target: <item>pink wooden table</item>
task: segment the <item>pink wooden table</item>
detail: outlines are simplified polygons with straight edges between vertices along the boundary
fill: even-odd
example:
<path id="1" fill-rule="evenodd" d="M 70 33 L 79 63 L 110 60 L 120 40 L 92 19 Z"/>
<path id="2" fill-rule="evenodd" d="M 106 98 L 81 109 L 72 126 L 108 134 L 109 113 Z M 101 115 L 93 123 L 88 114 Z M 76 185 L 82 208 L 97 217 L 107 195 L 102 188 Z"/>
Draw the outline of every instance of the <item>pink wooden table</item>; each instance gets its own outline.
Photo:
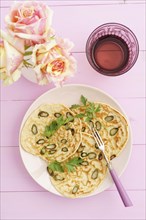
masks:
<path id="1" fill-rule="evenodd" d="M 145 8 L 146 4 L 145 0 L 107 0 L 85 1 L 80 0 L 78 1 L 43 1 L 54 9 L 53 26 L 59 36 L 70 38 L 75 44 L 74 55 L 78 62 L 78 70 L 76 76 L 65 83 L 78 83 L 85 84 L 99 88 L 108 93 L 115 98 L 124 109 L 128 116 L 132 126 L 133 138 L 132 154 L 127 168 L 121 177 L 121 180 L 133 202 L 134 206 L 129 208 L 125 208 L 120 200 L 115 187 L 110 188 L 102 193 L 92 197 L 83 199 L 73 200 L 56 196 L 46 191 L 42 188 L 30 177 L 25 168 L 20 157 L 18 142 L 18 134 L 22 118 L 28 108 L 35 99 L 46 91 L 54 87 L 53 85 L 45 86 L 38 86 L 28 81 L 23 77 L 13 85 L 8 87 L 1 86 L 1 182 L 1 219 L 17 220 L 24 219 L 30 220 L 57 219 L 105 219 L 110 220 L 117 219 L 137 220 L 146 219 L 145 214 L 145 118 L 145 56 L 146 52 L 145 43 Z M 138 39 L 140 48 L 139 58 L 133 68 L 125 75 L 113 78 L 103 76 L 97 73 L 92 69 L 87 60 L 85 54 L 85 47 L 86 41 L 90 33 L 98 26 L 107 22 L 119 22 L 129 27 L 136 35 Z M 1 1 L 1 18 L 2 28 L 4 28 L 4 16 L 9 10 L 12 1 Z"/>

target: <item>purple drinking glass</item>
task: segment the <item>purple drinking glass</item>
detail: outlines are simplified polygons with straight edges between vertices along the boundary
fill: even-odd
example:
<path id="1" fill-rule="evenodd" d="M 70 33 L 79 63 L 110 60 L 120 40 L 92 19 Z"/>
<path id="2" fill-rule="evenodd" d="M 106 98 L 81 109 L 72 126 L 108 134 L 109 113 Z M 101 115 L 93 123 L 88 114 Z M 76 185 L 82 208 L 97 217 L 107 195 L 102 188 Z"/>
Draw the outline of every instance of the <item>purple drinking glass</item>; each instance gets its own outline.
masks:
<path id="1" fill-rule="evenodd" d="M 125 73 L 131 69 L 135 63 L 138 57 L 139 51 L 139 46 L 138 41 L 136 37 L 132 31 L 127 27 L 121 24 L 115 23 L 106 23 L 96 28 L 90 35 L 87 41 L 86 46 L 86 55 L 89 62 L 92 67 L 98 72 L 105 75 L 110 76 L 117 76 Z"/>

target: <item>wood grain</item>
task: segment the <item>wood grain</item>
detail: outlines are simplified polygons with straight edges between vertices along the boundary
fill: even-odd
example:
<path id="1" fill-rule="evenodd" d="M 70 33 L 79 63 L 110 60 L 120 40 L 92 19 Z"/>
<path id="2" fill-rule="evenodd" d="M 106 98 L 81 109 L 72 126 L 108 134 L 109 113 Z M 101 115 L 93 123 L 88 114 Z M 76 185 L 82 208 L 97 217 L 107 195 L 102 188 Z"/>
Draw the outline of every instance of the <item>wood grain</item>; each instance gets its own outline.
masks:
<path id="1" fill-rule="evenodd" d="M 2 156 L 1 160 L 2 164 L 1 169 L 1 175 L 2 179 L 1 184 L 1 191 L 9 192 L 13 192 L 17 191 L 20 192 L 27 191 L 25 192 L 32 191 L 30 192 L 37 191 L 46 191 L 33 180 L 28 173 L 25 168 L 21 159 L 20 153 L 19 151 L 19 147 L 13 146 L 9 147 L 2 147 L 1 152 Z M 127 191 L 128 190 L 138 190 L 145 189 L 145 145 L 134 145 L 132 150 L 132 154 L 128 165 L 121 177 L 121 180 Z M 140 157 L 140 161 L 137 164 L 136 169 L 135 166 L 135 161 L 139 160 Z M 113 187 L 108 190 L 115 190 L 116 192 L 116 189 L 113 185 Z M 141 178 L 137 178 L 136 172 L 137 174 L 142 177 Z M 134 169 L 135 173 L 130 171 Z M 14 179 L 19 181 L 13 181 Z"/>
<path id="2" fill-rule="evenodd" d="M 47 192 L 3 192 L 1 196 L 3 202 L 2 207 L 3 212 L 2 215 L 2 219 L 13 220 L 18 220 L 22 219 L 24 220 L 28 219 L 39 220 L 66 220 L 70 219 L 72 220 L 77 219 L 77 220 L 81 219 L 88 220 L 90 219 L 95 220 L 99 219 L 102 220 L 118 220 L 116 219 L 123 220 L 145 220 L 145 191 L 141 190 L 142 191 L 128 191 L 129 196 L 133 202 L 134 206 L 129 208 L 125 208 L 122 203 L 117 192 L 115 191 L 106 191 L 96 196 L 90 198 L 75 200 L 68 199 L 59 197 Z"/>
<path id="3" fill-rule="evenodd" d="M 140 98 L 145 97 L 145 56 L 146 52 L 140 52 L 139 57 L 136 63 L 130 71 L 123 75 L 116 77 L 109 77 L 102 75 L 98 73 L 92 68 L 88 62 L 84 53 L 75 53 L 74 56 L 76 58 L 78 67 L 76 73 L 74 77 L 67 80 L 65 84 L 73 83 L 90 85 L 100 89 L 108 93 L 112 96 L 116 98 L 122 98 L 126 97 L 131 98 Z M 35 99 L 46 91 L 54 87 L 52 84 L 45 86 L 39 86 L 35 84 L 30 82 L 22 77 L 21 79 L 9 87 L 1 86 L 1 100 L 33 100 Z M 32 70 L 27 70 L 30 71 L 30 75 Z"/>
<path id="4" fill-rule="evenodd" d="M 146 56 L 145 32 L 146 28 L 145 17 L 146 0 L 98 0 L 94 1 L 80 0 L 62 1 L 44 0 L 43 2 L 52 8 L 54 12 L 52 27 L 56 30 L 56 34 L 64 38 L 68 38 L 74 42 L 75 46 L 73 50 L 73 54 L 77 60 L 78 64 L 78 69 L 75 76 L 66 81 L 66 84 L 84 84 L 96 87 L 106 92 L 115 98 L 125 111 L 130 121 L 133 137 L 133 144 L 131 157 L 126 170 L 120 178 L 135 206 L 128 208 L 124 207 L 114 186 L 104 192 L 92 197 L 78 200 L 71 200 L 66 198 L 62 198 L 47 192 L 34 181 L 27 172 L 23 164 L 19 153 L 18 142 L 19 131 L 22 119 L 28 108 L 36 98 L 48 90 L 54 87 L 53 83 L 47 86 L 39 86 L 28 81 L 23 77 L 17 82 L 9 87 L 5 87 L 1 84 L 0 98 L 1 102 L 1 145 L 0 149 L 1 163 L 1 202 L 1 220 L 62 220 L 75 219 L 86 220 L 90 219 L 95 220 L 145 220 L 145 121 L 145 86 L 145 74 L 146 70 L 145 66 Z M 138 59 L 136 63 L 131 70 L 124 75 L 117 77 L 106 77 L 94 71 L 86 59 L 85 48 L 87 40 L 91 32 L 98 26 L 108 22 L 117 22 L 125 25 L 131 29 L 135 34 L 139 42 L 140 51 Z M 9 0 L 2 0 L 0 5 L 1 13 L 1 28 L 5 30 L 4 17 L 9 11 L 13 1 Z"/>

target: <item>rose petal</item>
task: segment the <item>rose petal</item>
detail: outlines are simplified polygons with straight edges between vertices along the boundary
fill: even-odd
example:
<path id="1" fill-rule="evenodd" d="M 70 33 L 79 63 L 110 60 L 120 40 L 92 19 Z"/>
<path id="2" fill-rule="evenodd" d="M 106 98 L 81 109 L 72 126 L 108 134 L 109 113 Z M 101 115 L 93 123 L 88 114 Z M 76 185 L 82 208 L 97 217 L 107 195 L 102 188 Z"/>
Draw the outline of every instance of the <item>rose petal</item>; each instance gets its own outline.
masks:
<path id="1" fill-rule="evenodd" d="M 18 67 L 22 62 L 23 60 L 23 55 L 19 52 L 6 41 L 4 41 L 4 45 L 6 54 L 6 60 L 7 65 L 6 67 L 8 76 L 9 75 L 11 75 Z"/>
<path id="2" fill-rule="evenodd" d="M 18 51 L 21 53 L 24 53 L 24 40 L 17 37 L 13 37 L 10 35 L 9 35 L 2 30 L 0 30 L 0 37 L 4 40 L 6 41 Z"/>

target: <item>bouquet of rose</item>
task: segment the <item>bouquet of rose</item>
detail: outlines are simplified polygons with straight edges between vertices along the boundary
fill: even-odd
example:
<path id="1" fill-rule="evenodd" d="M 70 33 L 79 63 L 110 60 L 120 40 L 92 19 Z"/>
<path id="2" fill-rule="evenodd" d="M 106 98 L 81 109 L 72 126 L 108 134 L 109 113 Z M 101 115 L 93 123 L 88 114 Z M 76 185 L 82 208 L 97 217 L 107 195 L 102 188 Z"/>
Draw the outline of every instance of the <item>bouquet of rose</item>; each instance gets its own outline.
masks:
<path id="1" fill-rule="evenodd" d="M 37 81 L 39 85 L 44 85 L 53 82 L 58 85 L 62 83 L 67 78 L 74 75 L 73 74 L 76 70 L 76 61 L 71 54 L 71 50 L 73 47 L 73 43 L 66 39 L 59 38 L 55 34 L 55 32 L 51 26 L 53 12 L 50 8 L 42 3 L 31 1 L 24 2 L 16 2 L 12 7 L 9 14 L 7 15 L 5 19 L 7 27 L 7 33 L 1 30 L 0 33 L 0 55 L 1 59 L 0 68 L 0 77 L 3 81 L 5 85 L 9 85 L 16 81 L 20 78 L 22 71 L 22 67 L 31 68 L 34 70 Z"/>

